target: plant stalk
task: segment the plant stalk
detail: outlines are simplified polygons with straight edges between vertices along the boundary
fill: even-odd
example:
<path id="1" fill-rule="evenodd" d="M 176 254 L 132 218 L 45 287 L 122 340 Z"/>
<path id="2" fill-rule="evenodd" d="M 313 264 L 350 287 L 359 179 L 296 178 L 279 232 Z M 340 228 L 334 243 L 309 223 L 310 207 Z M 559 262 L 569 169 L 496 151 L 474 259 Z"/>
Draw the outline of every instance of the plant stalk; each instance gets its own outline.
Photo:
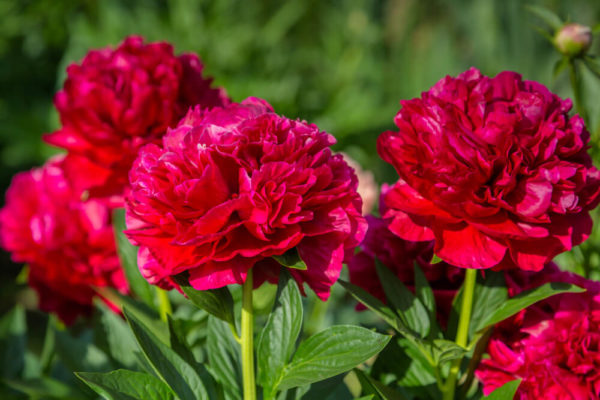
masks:
<path id="1" fill-rule="evenodd" d="M 253 311 L 253 272 L 251 268 L 247 274 L 246 279 L 243 285 L 242 300 L 241 323 L 241 346 L 242 366 L 243 384 L 244 400 L 256 400 L 256 387 L 255 383 L 253 333 L 254 318 Z"/>
<path id="2" fill-rule="evenodd" d="M 583 97 L 581 81 L 581 76 L 578 72 L 575 63 L 575 59 L 569 59 L 569 69 L 570 81 L 573 92 L 575 107 L 576 112 L 581 116 L 586 124 L 589 123 L 583 101 Z"/>
<path id="3" fill-rule="evenodd" d="M 473 301 L 474 290 L 477 274 L 477 269 L 467 269 L 465 275 L 463 295 L 455 343 L 464 348 L 467 344 Z M 462 359 L 463 358 L 455 359 L 451 366 L 448 378 L 446 382 L 445 388 L 443 396 L 443 400 L 453 400 L 455 395 L 457 379 Z"/>
<path id="4" fill-rule="evenodd" d="M 156 287 L 158 297 L 159 305 L 159 312 L 161 320 L 165 322 L 167 321 L 167 316 L 172 314 L 172 309 L 170 301 L 168 297 L 168 291 Z"/>

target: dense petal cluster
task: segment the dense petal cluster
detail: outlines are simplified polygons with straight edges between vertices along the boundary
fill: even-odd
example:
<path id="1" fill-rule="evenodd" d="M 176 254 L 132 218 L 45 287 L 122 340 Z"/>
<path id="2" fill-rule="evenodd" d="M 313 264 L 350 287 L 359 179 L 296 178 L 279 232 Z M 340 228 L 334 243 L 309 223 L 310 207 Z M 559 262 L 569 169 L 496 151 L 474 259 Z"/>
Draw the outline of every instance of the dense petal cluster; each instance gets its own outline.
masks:
<path id="1" fill-rule="evenodd" d="M 229 100 L 222 89 L 209 87 L 212 80 L 202 77 L 203 65 L 195 54 L 186 54 L 176 57 L 170 44 L 163 42 L 144 44 L 142 37 L 132 36 L 127 38 L 115 49 L 108 48 L 90 51 L 80 64 L 72 64 L 67 69 L 67 77 L 62 90 L 56 94 L 55 103 L 62 125 L 61 129 L 45 137 L 45 141 L 68 150 L 73 156 L 79 156 L 82 169 L 71 171 L 70 179 L 102 195 L 120 195 L 127 180 L 127 173 L 141 146 L 153 142 L 158 143 L 168 127 L 173 126 L 184 116 L 190 106 L 214 107 L 227 104 Z"/>
<path id="2" fill-rule="evenodd" d="M 397 275 L 398 278 L 410 288 L 414 288 L 414 263 L 416 262 L 424 273 L 435 294 L 439 318 L 444 323 L 449 315 L 453 298 L 462 283 L 464 270 L 450 265 L 444 262 L 431 264 L 434 245 L 432 241 L 424 242 L 413 242 L 402 239 L 389 230 L 389 221 L 372 216 L 367 216 L 368 229 L 364 239 L 360 246 L 360 251 L 354 255 L 348 263 L 351 283 L 361 287 L 380 300 L 385 301 L 385 295 L 377 274 L 375 266 L 375 258 Z M 383 214 L 385 209 L 385 203 L 380 204 Z M 385 185 L 381 192 L 386 193 Z"/>
<path id="3" fill-rule="evenodd" d="M 131 192 L 127 205 L 128 236 L 139 246 L 138 263 L 143 275 L 153 284 L 170 285 L 173 276 L 188 270 L 190 285 L 199 290 L 212 289 L 235 283 L 243 283 L 250 268 L 254 267 L 256 281 L 276 279 L 280 267 L 271 257 L 295 248 L 307 266 L 306 270 L 295 269 L 289 270 L 299 283 L 305 282 L 323 299 L 328 297 L 330 287 L 338 278 L 344 259 L 363 238 L 366 224 L 361 214 L 362 201 L 357 193 L 357 176 L 340 155 L 333 155 L 330 148 L 336 139 L 313 125 L 279 116 L 262 99 L 250 98 L 241 103 L 222 108 L 193 110 L 173 129 L 164 136 L 162 146 L 151 144 L 142 149 L 130 172 Z"/>
<path id="4" fill-rule="evenodd" d="M 482 360 L 476 374 L 484 386 L 484 393 L 488 394 L 505 383 L 517 379 L 523 379 L 514 399 L 523 400 L 546 399 L 569 400 L 600 399 L 600 283 L 587 280 L 579 276 L 566 272 L 561 272 L 552 264 L 540 272 L 528 275 L 521 273 L 508 275 L 509 291 L 514 294 L 546 282 L 569 282 L 588 289 L 583 293 L 557 295 L 534 305 L 498 326 L 488 346 L 489 358 Z"/>
<path id="5" fill-rule="evenodd" d="M 520 75 L 506 71 L 493 78 L 483 77 L 477 69 L 470 69 L 456 78 L 446 77 L 419 98 L 401 102 L 402 106 L 395 119 L 399 131 L 383 133 L 378 140 L 378 151 L 382 158 L 394 166 L 400 178 L 385 200 L 390 209 L 384 217 L 393 219 L 390 229 L 404 239 L 418 241 L 435 240 L 435 253 L 450 264 L 467 268 L 517 267 L 527 270 L 539 270 L 555 256 L 588 238 L 593 223 L 588 213 L 600 200 L 600 183 L 598 170 L 593 166 L 587 151 L 589 135 L 580 116 L 568 117 L 572 101 L 562 100 L 539 83 L 522 80 Z"/>
<path id="6" fill-rule="evenodd" d="M 103 201 L 91 199 L 81 201 L 81 192 L 75 191 L 63 172 L 64 158 L 53 158 L 40 168 L 16 174 L 6 194 L 6 205 L 0 212 L 0 236 L 2 247 L 12 253 L 12 260 L 29 264 L 29 284 L 38 292 L 40 308 L 45 311 L 56 312 L 65 323 L 72 323 L 78 315 L 88 315 L 92 310 L 92 300 L 97 294 L 98 288 L 113 287 L 126 294 L 128 285 L 121 269 L 115 247 L 110 209 Z"/>

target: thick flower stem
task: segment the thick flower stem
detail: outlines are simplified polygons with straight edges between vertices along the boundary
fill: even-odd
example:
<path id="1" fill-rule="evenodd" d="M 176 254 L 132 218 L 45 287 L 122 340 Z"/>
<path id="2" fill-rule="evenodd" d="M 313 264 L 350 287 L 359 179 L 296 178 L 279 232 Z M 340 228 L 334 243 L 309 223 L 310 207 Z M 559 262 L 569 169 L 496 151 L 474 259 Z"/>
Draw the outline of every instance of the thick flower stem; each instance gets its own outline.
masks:
<path id="1" fill-rule="evenodd" d="M 583 119 L 585 123 L 589 123 L 586 111 L 583 100 L 582 88 L 581 79 L 582 79 L 581 75 L 577 69 L 574 59 L 569 59 L 569 70 L 571 87 L 572 87 L 575 106 L 576 111 Z"/>
<path id="2" fill-rule="evenodd" d="M 252 298 L 253 292 L 253 272 L 251 268 L 247 274 L 246 279 L 243 285 L 241 320 L 241 344 L 242 366 L 243 384 L 244 400 L 256 400 L 256 394 L 253 345 L 253 330 L 254 320 Z"/>
<path id="3" fill-rule="evenodd" d="M 462 301 L 455 343 L 462 347 L 466 347 L 468 338 L 469 326 L 471 316 L 475 283 L 477 275 L 477 269 L 467 269 L 466 271 L 464 285 L 462 295 Z M 444 400 L 453 400 L 454 398 L 456 385 L 462 359 L 456 359 L 452 364 L 445 387 L 443 397 Z"/>
<path id="4" fill-rule="evenodd" d="M 168 293 L 164 290 L 157 287 L 157 292 L 159 304 L 159 312 L 161 320 L 166 322 L 168 315 L 172 314 L 172 309 L 170 301 L 168 297 Z"/>

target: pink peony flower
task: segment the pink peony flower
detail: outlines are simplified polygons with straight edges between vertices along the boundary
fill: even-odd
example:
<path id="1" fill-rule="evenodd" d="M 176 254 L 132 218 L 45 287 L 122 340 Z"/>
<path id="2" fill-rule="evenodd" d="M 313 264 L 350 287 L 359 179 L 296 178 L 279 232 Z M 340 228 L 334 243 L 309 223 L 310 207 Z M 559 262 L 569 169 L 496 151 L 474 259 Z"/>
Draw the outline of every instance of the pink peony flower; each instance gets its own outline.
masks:
<path id="1" fill-rule="evenodd" d="M 375 258 L 395 273 L 400 280 L 412 290 L 414 286 L 414 263 L 416 262 L 423 271 L 435 294 L 439 320 L 445 325 L 451 309 L 453 299 L 463 280 L 464 270 L 442 262 L 435 264 L 431 264 L 434 244 L 432 241 L 424 242 L 413 242 L 402 239 L 389 230 L 389 221 L 372 216 L 367 216 L 368 230 L 358 252 L 348 262 L 351 283 L 361 287 L 380 300 L 385 301 L 385 295 L 377 274 L 375 266 Z M 385 184 L 382 188 L 382 199 L 389 188 Z M 385 214 L 385 205 L 382 200 L 380 204 L 381 212 Z"/>
<path id="2" fill-rule="evenodd" d="M 45 312 L 56 312 L 65 323 L 70 324 L 80 315 L 89 315 L 93 309 L 92 302 L 97 293 L 97 288 L 112 287 L 126 294 L 128 286 L 117 257 L 112 229 L 110 208 L 101 201 L 92 199 L 81 201 L 81 192 L 73 189 L 63 172 L 63 157 L 50 159 L 43 167 L 15 175 L 6 195 L 6 205 L 0 211 L 0 238 L 2 247 L 12 253 L 12 260 L 29 264 L 29 283 L 39 294 L 39 307 Z"/>
<path id="3" fill-rule="evenodd" d="M 378 140 L 378 151 L 382 158 L 394 166 L 400 178 L 385 200 L 389 210 L 384 217 L 393 219 L 389 229 L 406 240 L 421 241 L 435 240 L 435 253 L 450 264 L 467 268 L 516 267 L 527 270 L 539 270 L 555 256 L 584 241 L 589 235 L 593 223 L 588 212 L 600 202 L 599 174 L 586 151 L 589 135 L 580 116 L 568 117 L 571 100 L 562 100 L 537 82 L 523 81 L 517 73 L 504 72 L 493 78 L 483 77 L 477 69 L 470 69 L 456 78 L 446 77 L 419 98 L 401 102 L 402 106 L 395 119 L 399 131 L 383 133 Z"/>
<path id="4" fill-rule="evenodd" d="M 488 347 L 489 358 L 482 360 L 475 374 L 484 386 L 484 393 L 488 394 L 505 383 L 517 379 L 523 379 L 515 398 L 519 400 L 542 399 L 577 400 L 600 399 L 600 283 L 587 280 L 574 274 L 559 271 L 555 265 L 551 264 L 542 271 L 537 273 L 512 272 L 506 275 L 510 293 L 514 294 L 547 282 L 568 282 L 582 286 L 588 290 L 583 293 L 557 295 L 535 304 L 508 320 L 498 325 Z"/>
<path id="5" fill-rule="evenodd" d="M 255 98 L 250 98 L 241 103 L 209 111 L 197 108 L 189 113 L 176 128 L 168 131 L 161 146 L 151 144 L 142 149 L 130 172 L 131 194 L 127 203 L 127 235 L 139 246 L 138 265 L 150 283 L 169 286 L 173 276 L 188 270 L 190 285 L 199 290 L 211 289 L 244 282 L 248 270 L 253 267 L 257 282 L 277 279 L 280 267 L 271 257 L 295 248 L 307 266 L 307 270 L 289 269 L 300 285 L 305 281 L 322 300 L 328 298 L 330 287 L 338 278 L 344 258 L 351 254 L 364 235 L 366 224 L 361 214 L 362 201 L 357 193 L 357 177 L 340 155 L 332 155 L 330 147 L 336 140 L 313 125 L 278 116 L 266 102 Z"/>
<path id="6" fill-rule="evenodd" d="M 70 179 L 100 195 L 121 195 L 127 182 L 127 173 L 140 147 L 148 143 L 159 143 L 167 128 L 176 124 L 185 114 L 190 106 L 197 105 L 208 108 L 228 104 L 229 100 L 223 90 L 210 88 L 211 80 L 202 76 L 203 65 L 194 54 L 186 54 L 176 57 L 170 44 L 163 42 L 144 44 L 142 37 L 132 36 L 127 38 L 115 49 L 108 48 L 90 51 L 80 64 L 72 64 L 67 69 L 67 77 L 63 89 L 55 96 L 55 103 L 62 125 L 61 129 L 45 137 L 46 142 L 68 150 L 73 157 L 78 157 L 82 168 L 71 172 Z"/>

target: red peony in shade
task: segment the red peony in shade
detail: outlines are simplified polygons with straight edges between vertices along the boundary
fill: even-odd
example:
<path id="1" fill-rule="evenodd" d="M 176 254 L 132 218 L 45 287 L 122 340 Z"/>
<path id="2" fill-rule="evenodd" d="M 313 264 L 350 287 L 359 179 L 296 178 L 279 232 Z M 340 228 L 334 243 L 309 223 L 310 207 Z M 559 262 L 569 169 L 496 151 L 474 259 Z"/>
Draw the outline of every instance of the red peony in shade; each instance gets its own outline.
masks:
<path id="1" fill-rule="evenodd" d="M 300 285 L 305 281 L 322 300 L 328 298 L 330 288 L 338 278 L 344 258 L 351 255 L 364 236 L 366 224 L 361 214 L 362 203 L 357 191 L 357 176 L 340 155 L 333 155 L 330 148 L 336 139 L 311 124 L 288 119 L 274 113 L 270 105 L 260 99 L 250 98 L 241 103 L 208 111 L 197 108 L 189 113 L 176 128 L 168 131 L 161 146 L 152 144 L 142 149 L 130 172 L 131 192 L 127 202 L 127 234 L 135 245 L 139 245 L 138 266 L 150 283 L 165 286 L 173 284 L 171 277 L 187 270 L 191 286 L 199 290 L 211 289 L 244 282 L 248 270 L 253 267 L 256 282 L 277 279 L 280 267 L 271 257 L 295 248 L 307 266 L 307 270 L 289 269 Z"/>
<path id="2" fill-rule="evenodd" d="M 80 64 L 72 64 L 67 69 L 67 77 L 62 90 L 55 96 L 55 104 L 60 116 L 62 128 L 44 137 L 47 142 L 67 150 L 72 157 L 78 157 L 81 169 L 69 171 L 69 178 L 84 188 L 92 190 L 92 195 L 112 195 L 121 196 L 127 181 L 127 173 L 140 148 L 147 143 L 159 143 L 167 128 L 175 125 L 186 113 L 190 106 L 198 105 L 209 108 L 226 105 L 230 102 L 223 89 L 210 87 L 212 79 L 202 77 L 203 65 L 196 55 L 186 54 L 176 57 L 170 44 L 163 42 L 144 44 L 142 37 L 132 36 L 127 38 L 115 49 L 108 48 L 90 51 Z"/>
<path id="3" fill-rule="evenodd" d="M 477 69 L 470 69 L 456 78 L 446 77 L 419 98 L 401 102 L 402 106 L 395 119 L 399 131 L 383 133 L 378 140 L 378 152 L 383 159 L 394 166 L 399 175 L 399 180 L 385 198 L 389 210 L 384 217 L 393 219 L 389 229 L 404 239 L 414 241 L 427 241 L 435 239 L 435 253 L 450 264 L 466 268 L 517 267 L 526 270 L 539 270 L 555 256 L 584 241 L 589 235 L 592 225 L 589 213 L 599 202 L 600 185 L 599 174 L 587 153 L 589 135 L 580 116 L 569 117 L 571 100 L 562 100 L 539 83 L 522 80 L 520 75 L 505 71 L 493 78 L 483 77 Z"/>
<path id="4" fill-rule="evenodd" d="M 0 211 L 0 236 L 2 247 L 12 253 L 13 261 L 29 264 L 29 283 L 39 295 L 39 307 L 45 312 L 56 312 L 65 323 L 70 324 L 80 315 L 89 315 L 93 308 L 92 300 L 97 294 L 97 288 L 112 287 L 124 293 L 129 289 L 117 256 L 111 222 L 111 210 L 102 200 L 81 200 L 81 192 L 75 189 L 65 177 L 63 170 L 64 159 L 59 157 L 50 160 L 43 167 L 15 175 L 6 195 L 6 205 Z"/>
<path id="5" fill-rule="evenodd" d="M 377 274 L 375 264 L 375 258 L 392 271 L 408 287 L 412 290 L 414 286 L 414 263 L 416 262 L 422 270 L 433 290 L 435 296 L 439 320 L 445 325 L 451 309 L 453 299 L 463 280 L 464 270 L 442 262 L 435 264 L 431 264 L 434 245 L 432 241 L 424 242 L 417 242 L 407 241 L 392 233 L 389 229 L 389 221 L 372 216 L 367 216 L 368 229 L 364 239 L 360 246 L 360 251 L 353 256 L 348 263 L 350 282 L 362 288 L 380 300 L 385 301 L 385 295 Z M 381 213 L 384 214 L 386 209 L 383 199 L 389 188 L 383 185 L 380 206 Z M 357 308 L 361 310 L 360 304 Z"/>
<path id="6" fill-rule="evenodd" d="M 579 276 L 566 272 L 560 272 L 555 265 L 551 264 L 538 273 L 526 273 L 520 272 L 507 274 L 509 293 L 512 295 L 547 282 L 568 282 L 584 287 L 587 292 L 560 294 L 535 304 L 508 320 L 498 325 L 488 347 L 489 358 L 482 360 L 476 372 L 476 376 L 484 385 L 483 393 L 488 394 L 505 383 L 517 379 L 523 379 L 514 399 L 521 400 L 554 399 L 561 400 L 577 400 L 600 399 L 600 283 L 587 280 Z"/>

